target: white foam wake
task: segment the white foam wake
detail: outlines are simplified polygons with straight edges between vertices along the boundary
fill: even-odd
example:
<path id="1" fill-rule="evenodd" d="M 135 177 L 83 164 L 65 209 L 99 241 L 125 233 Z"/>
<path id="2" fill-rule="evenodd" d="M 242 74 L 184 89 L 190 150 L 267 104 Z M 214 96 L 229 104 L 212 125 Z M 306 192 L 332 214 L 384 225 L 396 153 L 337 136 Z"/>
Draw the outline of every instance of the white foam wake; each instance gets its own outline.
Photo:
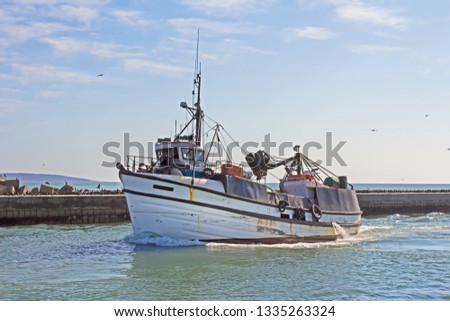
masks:
<path id="1" fill-rule="evenodd" d="M 349 238 L 350 236 L 346 230 L 341 226 L 337 223 L 336 222 L 332 222 L 333 227 L 334 227 L 337 234 L 343 239 Z"/>

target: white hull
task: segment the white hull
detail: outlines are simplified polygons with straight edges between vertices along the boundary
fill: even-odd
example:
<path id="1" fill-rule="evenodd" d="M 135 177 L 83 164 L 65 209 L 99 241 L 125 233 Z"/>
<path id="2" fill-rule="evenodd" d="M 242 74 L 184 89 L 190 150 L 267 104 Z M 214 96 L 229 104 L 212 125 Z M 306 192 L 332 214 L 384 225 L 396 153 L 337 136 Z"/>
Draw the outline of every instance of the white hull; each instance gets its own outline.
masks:
<path id="1" fill-rule="evenodd" d="M 269 204 L 246 199 L 224 193 L 222 182 L 205 179 L 195 179 L 193 186 L 192 178 L 172 175 L 144 174 L 128 173 L 120 173 L 135 234 L 146 233 L 156 236 L 166 236 L 177 239 L 197 240 L 209 242 L 268 243 L 314 242 L 335 240 L 342 237 L 343 231 L 350 235 L 357 234 L 360 225 L 361 213 L 323 213 L 319 222 L 314 222 L 311 214 L 307 212 L 303 221 L 292 219 L 295 211 L 289 208 L 283 213 L 285 218 L 280 218 L 280 212 L 276 204 Z"/>

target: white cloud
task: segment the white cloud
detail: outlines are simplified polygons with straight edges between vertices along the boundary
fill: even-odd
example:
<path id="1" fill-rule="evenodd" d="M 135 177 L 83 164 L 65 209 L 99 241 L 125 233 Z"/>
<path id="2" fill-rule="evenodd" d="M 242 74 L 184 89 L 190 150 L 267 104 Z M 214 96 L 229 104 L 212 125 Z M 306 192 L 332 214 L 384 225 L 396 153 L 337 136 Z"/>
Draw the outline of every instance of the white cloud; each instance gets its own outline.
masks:
<path id="1" fill-rule="evenodd" d="M 63 19 L 70 20 L 75 20 L 83 22 L 88 24 L 98 16 L 97 10 L 89 7 L 83 6 L 78 6 L 78 7 L 70 5 L 64 5 L 57 7 L 52 10 L 52 15 Z"/>
<path id="2" fill-rule="evenodd" d="M 20 18 L 14 16 L 4 8 L 0 8 L 0 21 L 2 25 L 6 25 L 8 23 L 14 23 L 21 20 Z"/>
<path id="3" fill-rule="evenodd" d="M 98 10 L 91 6 L 95 3 L 88 1 L 71 1 L 69 6 L 67 1 L 24 1 L 22 0 L 0 9 L 0 30 L 3 37 L 0 42 L 8 46 L 33 39 L 52 36 L 59 33 L 74 31 L 80 31 L 80 28 L 69 24 L 60 20 L 74 21 L 89 24 L 98 16 Z M 81 5 L 85 2 L 87 5 Z M 59 5 L 60 2 L 65 4 Z"/>
<path id="4" fill-rule="evenodd" d="M 78 52 L 87 51 L 88 47 L 88 42 L 79 40 L 74 38 L 67 37 L 55 38 L 51 38 L 47 37 L 41 39 L 41 41 L 50 45 L 58 53 L 76 53 Z"/>
<path id="5" fill-rule="evenodd" d="M 61 0 L 14 0 L 15 3 L 20 4 L 41 5 L 50 4 L 56 4 L 61 2 Z"/>
<path id="6" fill-rule="evenodd" d="M 19 4 L 39 5 L 60 4 L 65 4 L 69 3 L 74 4 L 96 5 L 101 4 L 106 4 L 110 2 L 110 0 L 73 0 L 67 1 L 69 0 L 13 0 L 14 3 Z"/>
<path id="7" fill-rule="evenodd" d="M 49 65 L 29 64 L 30 65 L 24 64 L 15 63 L 10 66 L 19 73 L 19 80 L 24 83 L 27 83 L 35 81 L 45 82 L 52 81 L 61 81 L 59 80 L 70 82 L 90 82 L 95 81 L 95 75 L 90 75 L 77 72 L 69 70 L 59 67 Z"/>
<path id="8" fill-rule="evenodd" d="M 298 3 L 301 8 L 308 10 L 312 10 L 323 7 L 330 6 L 334 6 L 337 16 L 343 20 L 356 22 L 369 23 L 390 27 L 397 27 L 399 28 L 406 27 L 410 20 L 400 14 L 398 9 L 390 9 L 378 6 L 373 6 L 363 3 L 366 1 L 360 0 L 298 0 Z"/>
<path id="9" fill-rule="evenodd" d="M 41 22 L 32 22 L 26 25 L 6 25 L 2 26 L 3 32 L 8 34 L 10 42 L 16 41 L 21 42 L 29 40 L 29 39 L 38 38 L 69 30 L 70 28 L 64 25 L 59 23 Z"/>
<path id="10" fill-rule="evenodd" d="M 349 21 L 361 22 L 365 22 L 391 27 L 403 27 L 407 25 L 408 19 L 397 14 L 397 10 L 387 9 L 373 6 L 369 6 L 360 1 L 356 2 L 344 2 L 338 1 L 337 4 L 336 12 L 341 19 Z"/>
<path id="11" fill-rule="evenodd" d="M 189 73 L 193 70 L 186 68 L 168 64 L 155 62 L 147 60 L 139 59 L 125 59 L 124 62 L 125 68 L 128 70 L 137 70 L 146 71 L 151 73 L 162 74 L 160 73 L 168 74 L 172 74 Z"/>
<path id="12" fill-rule="evenodd" d="M 195 33 L 197 29 L 204 30 L 220 34 L 247 34 L 255 32 L 255 27 L 248 24 L 240 23 L 227 23 L 195 18 L 191 18 L 187 19 L 172 19 L 168 20 L 169 24 L 173 25 L 179 33 L 185 34 Z"/>
<path id="13" fill-rule="evenodd" d="M 112 13 L 113 16 L 117 18 L 119 22 L 132 25 L 135 26 L 146 26 L 154 24 L 155 23 L 151 20 L 150 20 L 143 18 L 143 12 L 139 11 L 116 10 Z"/>
<path id="14" fill-rule="evenodd" d="M 131 49 L 124 46 L 112 43 L 93 42 L 89 49 L 89 53 L 100 57 L 107 58 L 114 58 L 137 57 L 142 57 L 146 55 L 142 53 L 136 52 L 136 48 L 133 52 L 125 50 L 130 50 Z"/>
<path id="15" fill-rule="evenodd" d="M 54 91 L 48 90 L 46 91 L 40 92 L 38 95 L 38 97 L 45 98 L 45 99 L 56 98 L 62 96 L 63 92 L 58 91 Z"/>
<path id="16" fill-rule="evenodd" d="M 303 9 L 309 10 L 313 10 L 320 7 L 325 5 L 329 5 L 329 1 L 323 0 L 297 0 L 299 6 Z"/>
<path id="17" fill-rule="evenodd" d="M 114 58 L 137 57 L 142 57 L 146 55 L 140 52 L 135 48 L 126 47 L 118 44 L 102 42 L 91 42 L 68 37 L 62 37 L 60 38 L 43 38 L 41 41 L 48 44 L 53 47 L 56 52 L 60 54 L 73 54 L 81 52 L 104 58 Z"/>
<path id="18" fill-rule="evenodd" d="M 336 38 L 337 34 L 333 32 L 328 29 L 319 27 L 307 26 L 309 27 L 299 28 L 287 29 L 283 30 L 284 38 L 287 40 L 291 40 L 298 37 L 303 38 L 317 40 L 326 40 Z"/>
<path id="19" fill-rule="evenodd" d="M 0 91 L 10 93 L 20 93 L 24 91 L 14 88 L 6 87 L 2 87 L 1 86 Z"/>
<path id="20" fill-rule="evenodd" d="M 247 11 L 253 12 L 258 11 L 262 8 L 274 2 L 273 0 L 182 0 L 182 4 L 183 3 L 197 10 L 209 13 L 216 12 L 214 13 L 229 12 L 233 11 L 238 12 Z"/>
<path id="21" fill-rule="evenodd" d="M 219 55 L 223 53 L 239 55 L 243 53 L 247 54 L 247 53 L 251 54 L 268 55 L 277 55 L 276 52 L 266 50 L 251 46 L 245 44 L 240 41 L 235 39 L 231 39 L 227 38 L 228 39 L 224 39 L 218 47 L 219 49 L 217 54 Z M 202 54 L 202 59 L 204 56 Z"/>
<path id="22" fill-rule="evenodd" d="M 0 33 L 2 37 L 0 39 L 0 46 L 4 48 L 10 47 L 12 45 L 19 42 L 23 42 L 33 38 L 47 35 L 61 31 L 66 30 L 64 26 L 58 23 L 30 21 L 25 15 L 30 14 L 30 8 L 24 8 L 20 9 L 11 6 L 9 7 L 0 8 Z"/>
<path id="23" fill-rule="evenodd" d="M 346 47 L 348 51 L 360 54 L 369 54 L 386 53 L 401 52 L 406 50 L 405 48 L 393 46 L 378 44 L 353 44 L 346 46 Z"/>

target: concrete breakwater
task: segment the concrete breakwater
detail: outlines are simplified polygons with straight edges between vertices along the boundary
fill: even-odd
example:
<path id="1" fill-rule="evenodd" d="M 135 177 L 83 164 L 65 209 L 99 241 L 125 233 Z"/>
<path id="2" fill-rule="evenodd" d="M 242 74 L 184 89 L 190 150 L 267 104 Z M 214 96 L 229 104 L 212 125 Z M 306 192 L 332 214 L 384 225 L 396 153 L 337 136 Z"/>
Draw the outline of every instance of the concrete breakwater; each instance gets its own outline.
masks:
<path id="1" fill-rule="evenodd" d="M 0 196 L 0 226 L 40 224 L 87 224 L 128 222 L 130 218 L 125 198 L 123 194 L 115 195 L 49 195 L 27 196 Z M 437 212 L 450 213 L 450 192 L 419 192 L 413 193 L 358 193 L 358 199 L 364 216 L 377 215 L 424 213 Z"/>
<path id="2" fill-rule="evenodd" d="M 39 224 L 81 224 L 112 223 L 125 222 L 130 220 L 127 205 L 123 194 L 115 195 L 50 195 L 28 196 L 0 196 L 0 226 L 24 225 Z"/>
<path id="3" fill-rule="evenodd" d="M 445 213 L 450 213 L 450 192 L 389 192 L 387 193 L 359 193 L 357 194 L 360 207 L 363 211 L 364 216 L 372 215 L 407 214 L 438 212 Z"/>

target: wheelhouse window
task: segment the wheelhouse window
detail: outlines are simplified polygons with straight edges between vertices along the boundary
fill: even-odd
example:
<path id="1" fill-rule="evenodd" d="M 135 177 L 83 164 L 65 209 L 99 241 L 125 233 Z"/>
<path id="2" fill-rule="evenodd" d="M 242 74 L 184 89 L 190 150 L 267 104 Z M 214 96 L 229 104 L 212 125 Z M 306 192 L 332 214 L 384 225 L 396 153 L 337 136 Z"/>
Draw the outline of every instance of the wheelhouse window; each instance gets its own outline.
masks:
<path id="1" fill-rule="evenodd" d="M 164 166 L 168 165 L 174 161 L 172 160 L 176 160 L 180 158 L 179 157 L 178 148 L 163 148 L 165 149 L 158 150 L 157 153 L 158 160 L 159 160 L 162 166 Z"/>
<path id="2" fill-rule="evenodd" d="M 188 148 L 182 148 L 181 151 L 182 156 L 184 160 L 190 160 L 190 161 L 194 160 L 194 149 Z M 204 151 L 202 150 L 196 150 L 195 157 L 195 161 L 203 162 L 204 160 Z"/>

